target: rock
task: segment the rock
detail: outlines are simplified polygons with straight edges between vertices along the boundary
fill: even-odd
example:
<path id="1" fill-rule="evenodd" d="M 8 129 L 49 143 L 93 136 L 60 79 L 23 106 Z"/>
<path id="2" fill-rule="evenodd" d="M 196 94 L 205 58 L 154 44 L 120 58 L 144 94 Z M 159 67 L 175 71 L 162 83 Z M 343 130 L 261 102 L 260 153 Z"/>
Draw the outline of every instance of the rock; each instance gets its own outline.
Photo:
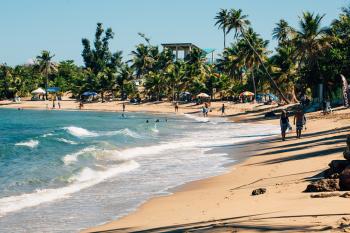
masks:
<path id="1" fill-rule="evenodd" d="M 305 191 L 306 192 L 327 192 L 338 191 L 340 190 L 339 183 L 338 179 L 323 179 L 314 182 L 308 185 Z"/>
<path id="2" fill-rule="evenodd" d="M 265 113 L 265 118 L 277 117 L 276 116 L 276 114 L 275 113 L 271 111 L 272 112 L 269 112 Z"/>
<path id="3" fill-rule="evenodd" d="M 350 193 L 348 192 L 345 193 L 339 196 L 345 198 L 350 198 Z"/>
<path id="4" fill-rule="evenodd" d="M 324 198 L 333 197 L 337 197 L 341 195 L 338 193 L 322 193 L 320 194 L 314 194 L 309 197 L 314 198 Z"/>
<path id="5" fill-rule="evenodd" d="M 340 174 L 346 167 L 350 165 L 350 162 L 346 160 L 334 160 L 329 163 L 330 171 L 331 174 L 337 173 Z"/>
<path id="6" fill-rule="evenodd" d="M 350 190 L 350 166 L 349 166 L 347 167 L 346 167 L 340 175 L 339 180 L 339 182 L 341 190 L 348 191 Z"/>
<path id="7" fill-rule="evenodd" d="M 266 193 L 266 188 L 261 188 L 253 190 L 252 194 L 253 196 L 258 195 L 260 195 Z"/>
<path id="8" fill-rule="evenodd" d="M 345 159 L 349 161 L 350 161 L 350 135 L 347 135 L 347 139 L 346 141 L 347 145 L 345 151 L 343 153 Z"/>

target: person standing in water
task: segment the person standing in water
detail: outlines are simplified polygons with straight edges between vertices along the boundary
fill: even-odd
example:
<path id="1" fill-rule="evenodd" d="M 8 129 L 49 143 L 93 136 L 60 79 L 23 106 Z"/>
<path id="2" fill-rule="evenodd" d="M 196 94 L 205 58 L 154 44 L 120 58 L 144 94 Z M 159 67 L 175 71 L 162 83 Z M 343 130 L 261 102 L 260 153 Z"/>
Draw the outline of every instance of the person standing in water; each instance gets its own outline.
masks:
<path id="1" fill-rule="evenodd" d="M 303 128 L 303 127 L 306 123 L 306 118 L 304 113 L 301 107 L 299 107 L 296 112 L 294 118 L 294 125 L 296 125 L 296 134 L 297 138 L 301 138 L 301 132 Z"/>
<path id="2" fill-rule="evenodd" d="M 286 133 L 287 130 L 289 126 L 289 120 L 287 112 L 284 110 L 282 110 L 282 113 L 280 119 L 280 123 L 281 131 L 282 141 L 285 141 Z"/>

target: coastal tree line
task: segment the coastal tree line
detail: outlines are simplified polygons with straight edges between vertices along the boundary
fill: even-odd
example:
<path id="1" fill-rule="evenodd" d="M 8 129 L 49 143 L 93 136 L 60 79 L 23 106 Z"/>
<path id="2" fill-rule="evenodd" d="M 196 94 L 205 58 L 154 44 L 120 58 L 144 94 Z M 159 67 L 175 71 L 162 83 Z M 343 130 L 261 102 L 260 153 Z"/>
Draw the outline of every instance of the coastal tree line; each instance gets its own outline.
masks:
<path id="1" fill-rule="evenodd" d="M 296 102 L 304 94 L 311 96 L 316 95 L 320 83 L 324 86 L 324 98 L 336 98 L 339 94 L 342 83 L 339 75 L 350 76 L 350 6 L 343 8 L 337 18 L 328 26 L 323 25 L 324 15 L 308 12 L 304 12 L 299 18 L 298 27 L 294 28 L 288 22 L 283 19 L 277 22 L 272 32 L 273 39 L 277 40 L 278 44 L 274 52 L 268 49 L 269 42 L 255 32 L 247 15 L 240 9 L 220 9 L 214 18 L 216 26 L 223 32 L 224 49 L 215 63 L 207 63 L 204 52 L 198 49 L 194 49 L 182 60 L 176 60 L 172 51 L 168 50 L 162 50 L 143 34 L 138 34 L 144 39 L 144 43 L 137 44 L 132 52 L 130 60 L 124 60 L 122 51 L 111 51 L 109 43 L 115 36 L 111 28 L 104 29 L 102 24 L 98 22 L 93 42 L 86 38 L 82 39 L 82 54 L 84 65 L 79 67 L 71 60 L 53 62 L 54 56 L 50 51 L 43 51 L 36 58 L 32 64 L 18 65 L 13 67 L 5 64 L 0 65 L 0 99 L 13 98 L 17 96 L 29 96 L 31 91 L 39 87 L 60 87 L 62 92 L 71 92 L 74 99 L 78 98 L 84 91 L 94 91 L 100 94 L 102 101 L 108 96 L 122 98 L 143 96 L 151 100 L 160 100 L 165 97 L 172 100 L 178 100 L 181 92 L 189 92 L 193 95 L 204 92 L 222 99 L 227 99 L 237 95 L 245 90 L 250 90 L 256 93 L 274 93 L 287 103 Z"/>

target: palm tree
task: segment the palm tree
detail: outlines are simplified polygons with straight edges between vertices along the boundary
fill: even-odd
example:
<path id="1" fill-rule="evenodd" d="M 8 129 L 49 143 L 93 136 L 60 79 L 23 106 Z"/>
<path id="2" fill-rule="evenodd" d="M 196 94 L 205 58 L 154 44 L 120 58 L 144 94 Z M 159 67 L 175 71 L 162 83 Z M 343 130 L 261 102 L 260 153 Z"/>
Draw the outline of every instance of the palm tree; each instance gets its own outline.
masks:
<path id="1" fill-rule="evenodd" d="M 118 75 L 117 76 L 117 83 L 120 88 L 121 98 L 124 99 L 125 99 L 125 86 L 126 82 L 131 81 L 133 78 L 133 74 L 134 70 L 128 65 L 127 64 L 123 64 Z"/>
<path id="2" fill-rule="evenodd" d="M 132 68 L 135 69 L 136 75 L 139 78 L 144 75 L 149 71 L 152 66 L 154 62 L 154 58 L 153 58 L 150 56 L 149 47 L 143 44 L 139 44 L 136 48 L 136 50 L 132 51 L 131 54 L 133 57 L 131 61 L 132 61 Z"/>
<path id="3" fill-rule="evenodd" d="M 216 19 L 215 26 L 218 25 L 218 28 L 223 30 L 224 40 L 224 49 L 226 49 L 226 38 L 228 22 L 229 17 L 229 13 L 227 9 L 221 9 L 217 14 L 215 18 Z"/>
<path id="4" fill-rule="evenodd" d="M 36 57 L 38 65 L 39 70 L 42 75 L 44 75 L 45 79 L 45 88 L 46 93 L 45 95 L 47 101 L 48 97 L 47 90 L 48 88 L 48 80 L 49 76 L 53 71 L 57 71 L 57 66 L 56 64 L 52 62 L 52 58 L 56 55 L 50 55 L 50 52 L 45 50 L 44 49 L 41 53 L 41 55 Z"/>
<path id="5" fill-rule="evenodd" d="M 250 48 L 256 55 L 263 69 L 268 76 L 269 79 L 273 87 L 278 93 L 281 97 L 286 103 L 290 103 L 289 101 L 284 95 L 275 82 L 272 77 L 260 56 L 256 50 L 255 50 L 253 45 L 250 42 L 246 35 L 245 30 L 250 23 L 248 19 L 247 18 L 248 16 L 242 14 L 242 10 L 240 8 L 239 10 L 231 9 L 230 11 L 230 15 L 228 23 L 228 32 L 232 31 L 230 30 L 235 30 L 235 36 L 236 38 L 239 34 L 240 35 L 245 39 L 248 44 Z"/>
<path id="6" fill-rule="evenodd" d="M 242 73 L 244 65 L 244 61 L 242 57 L 240 55 L 240 49 L 238 45 L 239 44 L 233 44 L 225 50 L 218 60 L 217 65 L 218 70 L 227 74 L 231 80 L 238 79 L 242 82 Z"/>
<path id="7" fill-rule="evenodd" d="M 259 69 L 260 65 L 260 60 L 261 60 L 265 63 L 267 60 L 268 51 L 267 49 L 268 41 L 264 41 L 258 34 L 254 32 L 252 28 L 250 28 L 246 31 L 246 35 L 247 41 L 245 40 L 242 41 L 240 51 L 241 49 L 241 56 L 243 57 L 245 64 L 247 68 L 250 72 L 252 79 L 254 91 L 254 101 L 255 99 L 257 94 L 257 90 L 255 76 L 256 71 Z M 249 49 L 249 48 L 249 43 L 254 49 L 255 50 Z"/>
<path id="8" fill-rule="evenodd" d="M 278 40 L 279 45 L 283 45 L 287 43 L 295 33 L 295 31 L 288 23 L 288 22 L 283 19 L 281 19 L 277 24 L 276 22 L 276 26 L 273 30 L 273 32 L 272 34 L 274 39 Z"/>
<path id="9" fill-rule="evenodd" d="M 294 58 L 295 51 L 295 47 L 290 45 L 290 46 L 286 45 L 278 48 L 277 50 L 277 54 L 271 57 L 270 61 L 272 73 L 278 77 L 277 81 L 284 92 L 288 95 L 289 99 L 293 102 L 297 102 L 296 94 L 295 91 L 297 82 L 299 78 L 297 74 L 297 65 Z"/>
<path id="10" fill-rule="evenodd" d="M 318 15 L 320 14 L 315 15 L 309 12 L 304 12 L 302 17 L 300 17 L 299 26 L 300 24 L 300 29 L 297 33 L 295 40 L 295 44 L 297 49 L 299 53 L 300 64 L 304 62 L 312 63 L 317 61 L 317 57 L 328 44 L 326 37 L 328 30 L 329 29 L 325 27 L 321 27 L 321 22 L 325 15 Z"/>

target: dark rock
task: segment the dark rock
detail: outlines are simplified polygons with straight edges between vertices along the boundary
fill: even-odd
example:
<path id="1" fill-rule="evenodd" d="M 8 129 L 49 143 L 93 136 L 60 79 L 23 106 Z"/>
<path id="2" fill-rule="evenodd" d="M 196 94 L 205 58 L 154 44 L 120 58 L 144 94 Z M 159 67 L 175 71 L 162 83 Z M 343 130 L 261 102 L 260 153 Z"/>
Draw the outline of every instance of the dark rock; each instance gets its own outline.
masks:
<path id="1" fill-rule="evenodd" d="M 277 117 L 276 116 L 276 114 L 275 113 L 271 111 L 272 112 L 269 112 L 265 113 L 265 118 Z"/>
<path id="2" fill-rule="evenodd" d="M 346 160 L 334 160 L 329 163 L 330 171 L 331 174 L 336 173 L 340 174 L 346 167 L 350 165 L 350 162 Z"/>
<path id="3" fill-rule="evenodd" d="M 328 168 L 330 169 L 325 170 L 324 173 L 324 178 L 331 179 L 339 179 L 340 174 L 339 173 L 335 173 L 331 170 L 333 169 Z"/>
<path id="4" fill-rule="evenodd" d="M 346 167 L 340 175 L 339 180 L 339 182 L 341 190 L 346 190 L 346 191 L 350 190 L 350 166 Z"/>
<path id="5" fill-rule="evenodd" d="M 314 182 L 308 185 L 305 191 L 306 192 L 326 192 L 339 191 L 340 189 L 339 184 L 339 180 L 337 179 L 323 179 Z"/>
<path id="6" fill-rule="evenodd" d="M 346 141 L 347 145 L 345 151 L 343 152 L 344 158 L 348 160 L 349 162 L 350 160 L 350 135 L 347 135 L 347 139 Z"/>
<path id="7" fill-rule="evenodd" d="M 350 198 L 350 193 L 348 192 L 345 193 L 339 196 L 345 198 Z"/>
<path id="8" fill-rule="evenodd" d="M 260 195 L 266 193 L 266 188 L 261 188 L 253 190 L 252 194 L 253 196 L 258 195 Z"/>

